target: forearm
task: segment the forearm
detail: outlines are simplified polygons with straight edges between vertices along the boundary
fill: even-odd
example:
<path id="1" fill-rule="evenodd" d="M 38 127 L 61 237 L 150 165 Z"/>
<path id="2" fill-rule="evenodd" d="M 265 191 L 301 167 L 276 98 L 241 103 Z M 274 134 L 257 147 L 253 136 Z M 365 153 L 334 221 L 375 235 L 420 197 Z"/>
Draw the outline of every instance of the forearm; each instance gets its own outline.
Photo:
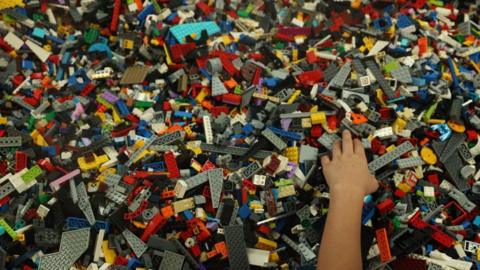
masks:
<path id="1" fill-rule="evenodd" d="M 318 257 L 317 270 L 328 270 L 342 269 L 351 270 L 362 269 L 361 254 L 360 234 L 361 222 L 361 213 L 363 201 L 363 196 L 353 193 L 349 194 L 341 193 L 335 193 L 331 195 L 329 210 Z"/>

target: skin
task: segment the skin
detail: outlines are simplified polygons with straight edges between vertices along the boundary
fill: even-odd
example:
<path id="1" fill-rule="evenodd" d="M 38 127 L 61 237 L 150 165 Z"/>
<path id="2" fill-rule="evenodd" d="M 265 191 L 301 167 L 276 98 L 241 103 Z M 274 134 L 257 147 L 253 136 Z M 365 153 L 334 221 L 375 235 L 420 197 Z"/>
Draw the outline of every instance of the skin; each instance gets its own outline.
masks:
<path id="1" fill-rule="evenodd" d="M 321 160 L 324 175 L 330 190 L 330 201 L 329 210 L 320 248 L 318 257 L 317 270 L 334 270 L 338 269 L 351 270 L 362 269 L 361 250 L 361 215 L 364 197 L 373 192 L 378 188 L 378 183 L 374 176 L 368 171 L 367 161 L 362 143 L 357 139 L 352 140 L 352 134 L 348 131 L 342 132 L 342 141 L 336 141 L 333 146 L 331 158 L 327 156 L 323 156 Z"/>

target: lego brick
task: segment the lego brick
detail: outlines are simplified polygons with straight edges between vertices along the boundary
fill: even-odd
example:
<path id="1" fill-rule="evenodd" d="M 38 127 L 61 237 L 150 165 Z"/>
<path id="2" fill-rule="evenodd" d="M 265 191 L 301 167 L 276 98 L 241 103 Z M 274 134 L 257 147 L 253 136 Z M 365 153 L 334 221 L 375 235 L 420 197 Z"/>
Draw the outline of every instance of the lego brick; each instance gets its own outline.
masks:
<path id="1" fill-rule="evenodd" d="M 368 164 L 368 168 L 372 173 L 376 171 L 385 166 L 402 155 L 414 149 L 414 147 L 409 141 L 405 141 L 405 142 L 398 146 L 393 150 L 375 159 Z"/>
<path id="2" fill-rule="evenodd" d="M 223 169 L 214 169 L 206 171 L 208 172 L 208 177 L 209 181 L 210 189 L 212 204 L 213 208 L 218 208 L 223 187 Z"/>
<path id="3" fill-rule="evenodd" d="M 167 251 L 164 252 L 162 261 L 159 267 L 159 270 L 179 270 L 183 269 L 183 263 L 185 259 L 185 256 L 167 250 Z"/>
<path id="4" fill-rule="evenodd" d="M 279 137 L 269 129 L 265 129 L 262 131 L 262 135 L 276 147 L 280 151 L 286 148 L 287 146 L 287 144 Z"/>
<path id="5" fill-rule="evenodd" d="M 228 257 L 231 270 L 245 270 L 250 269 L 247 255 L 246 250 L 243 227 L 242 225 L 232 225 L 224 227 L 225 240 L 227 245 L 228 253 Z"/>
<path id="6" fill-rule="evenodd" d="M 145 79 L 150 69 L 146 66 L 129 66 L 125 71 L 121 79 L 120 84 L 124 85 L 129 84 L 142 84 Z"/>
<path id="7" fill-rule="evenodd" d="M 142 255 L 147 249 L 147 244 L 146 244 L 138 237 L 129 230 L 125 229 L 122 233 L 122 234 L 137 257 L 140 258 Z"/>
<path id="8" fill-rule="evenodd" d="M 19 137 L 0 137 L 0 147 L 20 147 L 22 144 L 22 137 L 18 136 Z"/>

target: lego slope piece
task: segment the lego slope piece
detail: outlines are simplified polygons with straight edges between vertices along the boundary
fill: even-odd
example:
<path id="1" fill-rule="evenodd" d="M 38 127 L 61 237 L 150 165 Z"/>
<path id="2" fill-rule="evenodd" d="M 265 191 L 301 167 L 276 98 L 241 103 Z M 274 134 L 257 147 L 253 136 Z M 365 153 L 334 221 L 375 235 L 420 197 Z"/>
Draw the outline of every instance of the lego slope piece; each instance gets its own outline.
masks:
<path id="1" fill-rule="evenodd" d="M 250 269 L 246 249 L 243 227 L 242 225 L 232 225 L 224 227 L 225 239 L 227 245 L 228 253 L 228 257 L 230 265 L 230 269 L 235 270 L 246 270 Z"/>
<path id="2" fill-rule="evenodd" d="M 159 270 L 179 270 L 183 269 L 183 263 L 185 259 L 185 256 L 172 252 L 168 250 L 164 252 L 162 261 L 160 265 Z"/>
<path id="3" fill-rule="evenodd" d="M 210 189 L 212 204 L 213 208 L 218 208 L 222 192 L 223 184 L 223 169 L 214 169 L 207 171 L 208 173 L 208 177 L 209 181 Z"/>
<path id="4" fill-rule="evenodd" d="M 73 265 L 78 258 L 88 249 L 90 237 L 90 228 L 86 228 L 84 229 L 75 230 L 71 231 L 63 232 L 61 239 L 60 247 L 58 253 L 53 253 L 47 254 L 41 257 L 40 258 L 39 268 L 45 270 L 68 269 Z"/>
<path id="5" fill-rule="evenodd" d="M 122 234 L 137 257 L 141 257 L 143 253 L 147 250 L 147 245 L 138 237 L 129 230 L 127 229 L 122 232 Z"/>

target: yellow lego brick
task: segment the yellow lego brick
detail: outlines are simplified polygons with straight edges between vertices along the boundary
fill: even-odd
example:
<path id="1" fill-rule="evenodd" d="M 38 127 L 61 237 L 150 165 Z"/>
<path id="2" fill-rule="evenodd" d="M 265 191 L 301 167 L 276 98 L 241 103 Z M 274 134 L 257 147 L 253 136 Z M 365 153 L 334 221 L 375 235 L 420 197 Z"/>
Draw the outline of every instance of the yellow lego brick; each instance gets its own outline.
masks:
<path id="1" fill-rule="evenodd" d="M 299 154 L 298 147 L 288 147 L 284 150 L 284 154 L 288 159 L 289 161 L 294 162 L 298 162 L 298 156 Z"/>
<path id="2" fill-rule="evenodd" d="M 392 125 L 392 128 L 395 133 L 398 133 L 402 131 L 405 127 L 407 123 L 406 121 L 399 117 L 397 117 L 397 118 Z"/>
<path id="3" fill-rule="evenodd" d="M 8 121 L 7 117 L 0 117 L 0 125 L 6 125 Z"/>
<path id="4" fill-rule="evenodd" d="M 288 104 L 292 104 L 298 97 L 301 93 L 301 91 L 300 90 L 296 90 L 291 96 L 288 100 L 287 103 Z"/>
<path id="5" fill-rule="evenodd" d="M 120 116 L 115 108 L 112 109 L 112 114 L 114 122 L 117 124 L 119 124 L 123 122 L 123 120 Z"/>
<path id="6" fill-rule="evenodd" d="M 18 235 L 17 234 L 3 218 L 1 219 L 0 220 L 0 226 L 4 228 L 4 229 L 7 233 L 13 240 L 17 240 L 18 239 Z"/>
<path id="7" fill-rule="evenodd" d="M 269 258 L 269 262 L 276 262 L 280 261 L 280 258 L 277 252 L 271 252 Z"/>
<path id="8" fill-rule="evenodd" d="M 411 187 L 405 183 L 401 182 L 403 183 L 401 183 L 396 187 L 406 193 L 410 191 L 411 189 Z"/>
<path id="9" fill-rule="evenodd" d="M 26 5 L 23 2 L 23 0 L 1 0 L 0 3 L 0 10 L 6 9 L 9 8 L 13 8 L 19 6 L 19 7 L 23 7 Z"/>
<path id="10" fill-rule="evenodd" d="M 30 134 L 32 138 L 34 143 L 40 146 L 48 146 L 48 144 L 44 138 L 38 131 L 39 130 L 35 130 Z"/>
<path id="11" fill-rule="evenodd" d="M 258 241 L 255 246 L 256 248 L 268 250 L 275 250 L 277 247 L 277 243 L 274 241 L 261 237 L 260 238 L 259 236 Z"/>
<path id="12" fill-rule="evenodd" d="M 86 171 L 94 169 L 97 169 L 102 164 L 108 161 L 109 161 L 109 159 L 107 155 L 103 155 L 97 156 L 94 154 L 93 155 L 94 157 L 94 161 L 88 163 L 85 161 L 85 157 L 81 157 L 77 159 L 77 162 L 79 166 L 82 171 Z"/>
<path id="13" fill-rule="evenodd" d="M 301 124 L 302 128 L 311 128 L 312 126 L 312 122 L 310 118 L 302 118 L 301 120 Z"/>
<path id="14" fill-rule="evenodd" d="M 193 132 L 189 126 L 185 126 L 184 128 L 185 134 L 186 132 L 187 137 L 189 137 L 193 136 Z"/>
<path id="15" fill-rule="evenodd" d="M 163 47 L 165 52 L 167 63 L 167 65 L 171 65 L 172 63 L 171 57 L 168 49 L 167 48 L 166 44 L 164 44 Z"/>
<path id="16" fill-rule="evenodd" d="M 104 255 L 105 261 L 107 263 L 112 264 L 115 262 L 116 256 L 117 256 L 115 251 L 114 250 L 109 248 L 108 241 L 109 240 L 104 240 L 102 243 L 102 251 Z"/>
<path id="17" fill-rule="evenodd" d="M 391 145 L 385 149 L 387 150 L 385 151 L 389 152 L 395 149 L 395 145 L 391 144 L 393 145 Z"/>
<path id="18" fill-rule="evenodd" d="M 131 49 L 129 50 L 133 49 L 134 45 L 134 44 L 133 40 L 127 40 L 129 39 L 123 41 L 123 47 L 126 49 Z"/>
<path id="19" fill-rule="evenodd" d="M 317 113 L 312 113 L 310 116 L 311 121 L 312 125 L 321 124 L 326 123 L 326 116 L 325 112 L 315 112 Z"/>

